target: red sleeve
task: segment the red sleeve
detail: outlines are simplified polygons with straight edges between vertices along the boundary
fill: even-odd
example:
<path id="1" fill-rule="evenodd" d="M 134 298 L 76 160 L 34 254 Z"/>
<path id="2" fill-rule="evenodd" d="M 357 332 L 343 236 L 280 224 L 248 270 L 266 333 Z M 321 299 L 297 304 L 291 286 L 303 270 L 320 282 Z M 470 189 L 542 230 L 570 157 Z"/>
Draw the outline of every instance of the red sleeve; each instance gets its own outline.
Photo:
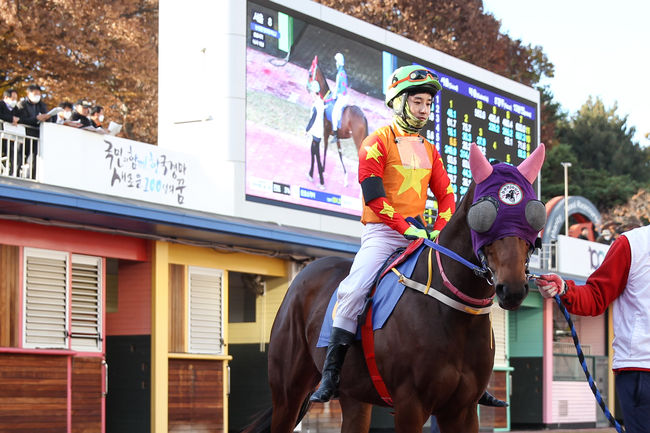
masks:
<path id="1" fill-rule="evenodd" d="M 433 230 L 441 230 L 448 222 L 455 210 L 455 198 L 448 174 L 445 169 L 441 158 L 434 145 L 433 150 L 433 155 L 434 159 L 432 167 L 432 172 L 429 184 L 430 189 L 436 198 L 438 203 L 438 216 L 434 224 Z"/>
<path id="2" fill-rule="evenodd" d="M 358 173 L 359 179 L 359 183 L 370 177 L 378 177 L 383 179 L 385 165 L 387 158 L 387 152 L 384 144 L 376 134 L 372 134 L 364 140 L 359 150 L 359 168 Z M 401 214 L 395 211 L 391 203 L 384 197 L 378 197 L 365 204 L 381 219 L 384 223 L 401 234 L 405 232 L 409 225 Z"/>
<path id="3" fill-rule="evenodd" d="M 631 263 L 631 254 L 629 242 L 625 236 L 620 236 L 610 247 L 602 263 L 591 275 L 587 280 L 585 285 L 578 286 L 571 280 L 566 281 L 568 289 L 566 293 L 562 298 L 569 312 L 574 314 L 596 316 L 604 313 L 608 306 L 622 293 L 626 286 Z"/>

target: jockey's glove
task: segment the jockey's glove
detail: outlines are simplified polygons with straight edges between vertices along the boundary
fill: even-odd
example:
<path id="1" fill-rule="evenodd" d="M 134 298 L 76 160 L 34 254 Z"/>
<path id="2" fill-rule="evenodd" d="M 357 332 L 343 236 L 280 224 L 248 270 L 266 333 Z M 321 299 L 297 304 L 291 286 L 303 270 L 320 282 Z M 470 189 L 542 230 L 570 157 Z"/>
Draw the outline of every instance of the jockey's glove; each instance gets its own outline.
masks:
<path id="1" fill-rule="evenodd" d="M 565 281 L 557 274 L 545 274 L 536 279 L 535 281 L 543 297 L 548 298 L 554 297 L 557 293 L 561 296 L 565 294 L 567 290 L 567 286 Z"/>
<path id="2" fill-rule="evenodd" d="M 429 238 L 431 241 L 435 241 L 440 233 L 440 230 L 434 230 L 430 232 L 429 233 Z"/>
<path id="3" fill-rule="evenodd" d="M 422 238 L 427 239 L 428 235 L 427 231 L 423 229 L 419 229 L 412 226 L 409 226 L 403 234 L 406 239 L 411 240 L 415 240 L 419 238 Z"/>

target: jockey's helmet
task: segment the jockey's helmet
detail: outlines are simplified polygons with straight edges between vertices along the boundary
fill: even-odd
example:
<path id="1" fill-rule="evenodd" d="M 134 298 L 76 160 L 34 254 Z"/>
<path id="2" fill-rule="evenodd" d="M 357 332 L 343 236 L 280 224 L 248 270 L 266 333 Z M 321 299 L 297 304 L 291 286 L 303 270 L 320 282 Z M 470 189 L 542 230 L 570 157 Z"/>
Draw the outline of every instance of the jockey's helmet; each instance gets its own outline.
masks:
<path id="1" fill-rule="evenodd" d="M 400 95 L 406 92 L 410 94 L 419 93 L 428 93 L 433 96 L 442 89 L 437 77 L 434 73 L 419 65 L 409 65 L 398 68 L 394 71 L 389 81 L 385 99 L 385 103 L 389 108 L 393 108 L 393 100 Z"/>

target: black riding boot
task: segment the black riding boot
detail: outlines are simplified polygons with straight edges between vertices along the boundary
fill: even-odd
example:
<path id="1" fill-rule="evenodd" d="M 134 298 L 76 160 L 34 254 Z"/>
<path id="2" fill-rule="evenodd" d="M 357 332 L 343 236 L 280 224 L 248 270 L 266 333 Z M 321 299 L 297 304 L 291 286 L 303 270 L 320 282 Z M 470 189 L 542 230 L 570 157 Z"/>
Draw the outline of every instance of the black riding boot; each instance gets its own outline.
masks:
<path id="1" fill-rule="evenodd" d="M 497 407 L 506 407 L 510 405 L 506 402 L 498 399 L 492 395 L 486 390 L 481 397 L 478 402 L 478 404 L 486 406 Z"/>
<path id="2" fill-rule="evenodd" d="M 338 395 L 338 390 L 340 379 L 340 372 L 347 351 L 354 340 L 355 336 L 354 334 L 341 328 L 333 327 L 328 346 L 322 373 L 322 378 L 319 387 L 314 394 L 310 397 L 310 401 L 315 402 L 326 402 Z"/>

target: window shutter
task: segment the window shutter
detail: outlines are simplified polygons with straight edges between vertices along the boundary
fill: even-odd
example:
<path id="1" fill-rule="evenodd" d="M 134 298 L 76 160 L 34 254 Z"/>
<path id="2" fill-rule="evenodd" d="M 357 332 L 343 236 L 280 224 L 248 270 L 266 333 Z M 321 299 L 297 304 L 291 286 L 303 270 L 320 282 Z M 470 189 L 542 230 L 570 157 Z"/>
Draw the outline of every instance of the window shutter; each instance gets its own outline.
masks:
<path id="1" fill-rule="evenodd" d="M 67 259 L 67 254 L 62 252 L 24 248 L 24 292 L 23 317 L 24 323 L 23 346 L 29 348 L 67 348 L 67 282 L 68 278 Z"/>
<path id="2" fill-rule="evenodd" d="M 70 307 L 71 323 L 71 349 L 81 351 L 102 351 L 101 319 L 102 315 L 101 280 L 101 258 L 77 255 L 72 255 L 71 266 L 71 303 Z"/>
<path id="3" fill-rule="evenodd" d="M 189 299 L 188 306 L 188 339 L 189 353 L 223 354 L 223 302 L 222 289 L 223 271 L 214 269 L 194 267 L 189 267 L 188 273 L 189 285 L 188 295 Z"/>

